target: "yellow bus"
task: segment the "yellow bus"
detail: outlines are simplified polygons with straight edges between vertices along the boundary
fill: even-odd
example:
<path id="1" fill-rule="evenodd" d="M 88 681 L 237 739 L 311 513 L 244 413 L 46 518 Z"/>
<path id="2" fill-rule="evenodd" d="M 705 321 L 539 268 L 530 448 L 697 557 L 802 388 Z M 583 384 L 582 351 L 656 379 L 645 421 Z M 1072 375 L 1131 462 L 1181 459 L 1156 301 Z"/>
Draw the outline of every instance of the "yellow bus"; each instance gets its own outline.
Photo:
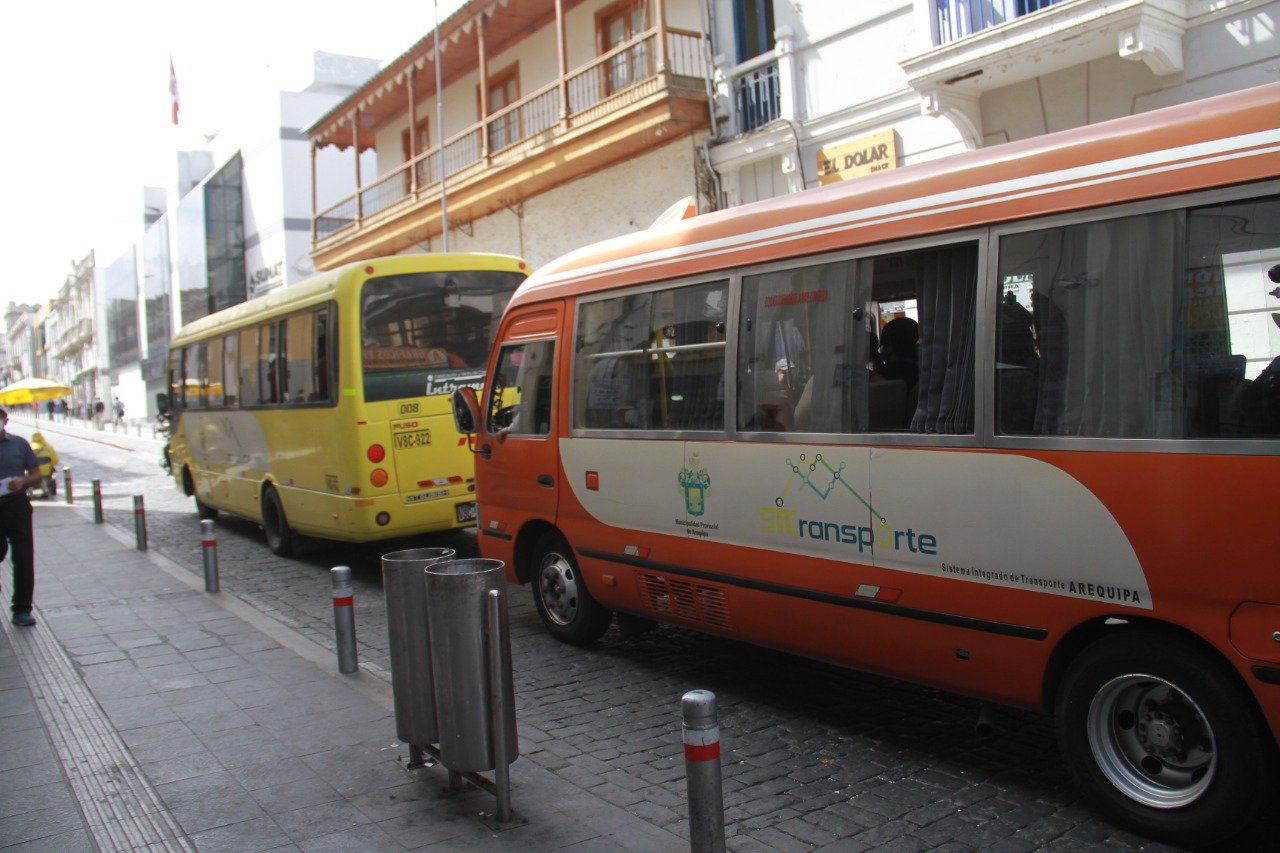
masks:
<path id="1" fill-rule="evenodd" d="M 476 514 L 472 457 L 451 419 L 450 394 L 461 386 L 480 385 L 496 324 L 514 290 L 528 275 L 528 265 L 519 258 L 493 254 L 419 254 L 381 258 L 351 264 L 192 322 L 175 334 L 169 351 L 170 471 L 203 519 L 222 511 L 262 524 L 269 548 L 281 556 L 294 552 L 299 535 L 358 542 L 474 526 Z"/>

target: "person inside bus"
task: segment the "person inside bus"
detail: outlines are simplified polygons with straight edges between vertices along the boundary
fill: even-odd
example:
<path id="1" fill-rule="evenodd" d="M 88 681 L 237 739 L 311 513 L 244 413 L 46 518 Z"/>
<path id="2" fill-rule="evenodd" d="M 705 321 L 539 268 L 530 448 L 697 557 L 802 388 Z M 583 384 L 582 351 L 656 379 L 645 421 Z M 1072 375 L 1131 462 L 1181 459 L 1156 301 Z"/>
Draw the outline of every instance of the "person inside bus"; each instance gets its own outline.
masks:
<path id="1" fill-rule="evenodd" d="M 878 357 L 874 363 L 872 370 L 876 377 L 888 380 L 901 380 L 905 382 L 909 392 L 918 384 L 919 370 L 917 347 L 919 336 L 919 326 L 916 320 L 904 316 L 897 317 L 885 324 L 881 332 Z"/>

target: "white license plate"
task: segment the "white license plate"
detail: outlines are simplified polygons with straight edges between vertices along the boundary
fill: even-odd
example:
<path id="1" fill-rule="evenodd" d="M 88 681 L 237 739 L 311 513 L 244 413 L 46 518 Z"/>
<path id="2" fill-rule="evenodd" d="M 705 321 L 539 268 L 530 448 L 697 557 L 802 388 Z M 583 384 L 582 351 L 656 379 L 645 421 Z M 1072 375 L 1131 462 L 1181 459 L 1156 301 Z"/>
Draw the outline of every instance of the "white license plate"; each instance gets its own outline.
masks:
<path id="1" fill-rule="evenodd" d="M 459 522 L 476 520 L 477 516 L 477 505 L 474 501 L 456 505 L 456 515 Z"/>

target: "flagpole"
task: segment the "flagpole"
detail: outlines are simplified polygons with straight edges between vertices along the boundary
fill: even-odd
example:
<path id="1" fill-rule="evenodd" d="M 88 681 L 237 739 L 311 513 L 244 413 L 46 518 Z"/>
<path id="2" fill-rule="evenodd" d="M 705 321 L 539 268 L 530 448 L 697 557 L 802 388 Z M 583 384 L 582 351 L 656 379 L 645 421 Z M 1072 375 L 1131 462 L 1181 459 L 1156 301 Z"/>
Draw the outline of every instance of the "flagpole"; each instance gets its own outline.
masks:
<path id="1" fill-rule="evenodd" d="M 437 129 L 440 153 L 439 159 L 443 248 L 446 254 L 449 250 L 449 230 L 447 204 L 445 146 L 443 115 L 443 93 L 441 75 L 441 48 L 439 32 L 438 0 L 433 0 L 433 9 L 435 21 L 434 32 L 435 71 L 437 91 Z"/>

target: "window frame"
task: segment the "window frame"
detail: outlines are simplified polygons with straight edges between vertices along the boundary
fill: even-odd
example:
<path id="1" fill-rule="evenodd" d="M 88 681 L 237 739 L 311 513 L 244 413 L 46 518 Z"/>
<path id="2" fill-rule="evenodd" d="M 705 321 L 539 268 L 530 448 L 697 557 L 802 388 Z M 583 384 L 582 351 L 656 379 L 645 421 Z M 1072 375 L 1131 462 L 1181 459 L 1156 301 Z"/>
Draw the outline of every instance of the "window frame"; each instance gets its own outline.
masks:
<path id="1" fill-rule="evenodd" d="M 998 224 L 990 226 L 984 268 L 994 271 L 979 296 L 979 317 L 985 320 L 979 327 L 978 352 L 991 362 L 977 380 L 986 389 L 986 400 L 977 423 L 983 447 L 1014 450 L 1066 450 L 1120 452 L 1148 452 L 1203 455 L 1276 455 L 1280 438 L 1161 438 L 1151 437 L 1129 438 L 1082 436 L 1040 436 L 1000 434 L 996 432 L 997 416 L 995 405 L 996 305 L 1000 283 L 994 276 L 998 269 L 1000 237 L 1066 226 L 1089 224 L 1132 216 L 1210 206 L 1280 195 L 1280 179 L 1276 179 L 1097 207 Z"/>

